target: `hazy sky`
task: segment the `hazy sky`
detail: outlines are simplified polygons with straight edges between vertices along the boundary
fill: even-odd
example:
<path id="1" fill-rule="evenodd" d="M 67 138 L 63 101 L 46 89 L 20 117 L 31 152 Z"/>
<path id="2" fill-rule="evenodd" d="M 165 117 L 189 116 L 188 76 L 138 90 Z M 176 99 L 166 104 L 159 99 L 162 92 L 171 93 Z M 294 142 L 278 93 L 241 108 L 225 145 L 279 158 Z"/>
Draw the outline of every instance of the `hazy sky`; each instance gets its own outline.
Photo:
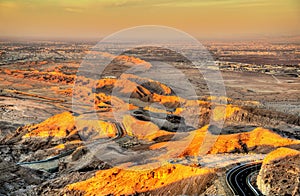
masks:
<path id="1" fill-rule="evenodd" d="M 300 32 L 300 0 L 0 0 L 0 36 L 25 37 L 51 37 L 55 38 L 72 37 L 89 38 L 106 36 L 116 31 L 126 28 L 141 25 L 165 25 L 180 29 L 197 37 L 202 37 L 253 36 L 296 35 Z"/>

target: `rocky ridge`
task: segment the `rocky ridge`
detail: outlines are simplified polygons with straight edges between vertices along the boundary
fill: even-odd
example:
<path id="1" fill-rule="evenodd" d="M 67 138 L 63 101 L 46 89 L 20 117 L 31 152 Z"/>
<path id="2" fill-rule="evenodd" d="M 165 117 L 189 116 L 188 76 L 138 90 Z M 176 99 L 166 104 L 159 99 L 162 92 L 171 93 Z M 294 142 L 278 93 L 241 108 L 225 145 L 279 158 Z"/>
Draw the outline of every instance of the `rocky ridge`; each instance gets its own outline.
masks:
<path id="1" fill-rule="evenodd" d="M 60 159 L 55 172 L 52 176 L 47 174 L 39 178 L 43 182 L 39 185 L 29 182 L 33 186 L 30 191 L 36 194 L 84 194 L 88 195 L 101 190 L 103 194 L 158 194 L 169 190 L 171 195 L 183 192 L 191 194 L 204 192 L 205 188 L 212 184 L 217 171 L 196 165 L 185 166 L 164 163 L 171 158 L 194 157 L 206 154 L 235 153 L 267 153 L 279 147 L 284 146 L 299 149 L 300 141 L 295 139 L 285 137 L 281 132 L 262 127 L 266 125 L 278 126 L 289 123 L 298 127 L 299 118 L 292 116 L 288 118 L 284 114 L 276 113 L 264 113 L 265 110 L 258 108 L 255 104 L 247 103 L 243 106 L 234 104 L 234 100 L 211 97 L 200 100 L 191 100 L 177 96 L 167 85 L 148 79 L 125 73 L 119 80 L 112 78 L 105 78 L 95 81 L 82 77 L 77 80 L 88 84 L 76 91 L 75 97 L 82 103 L 86 103 L 80 110 L 58 114 L 38 124 L 21 127 L 15 133 L 4 138 L 0 144 L 7 146 L 0 150 L 2 156 L 14 163 L 18 162 L 39 161 L 68 152 L 72 150 L 70 154 Z M 218 133 L 218 127 L 212 123 L 225 120 L 225 126 Z M 142 115 L 148 115 L 140 118 L 132 113 L 134 111 L 142 111 Z M 181 130 L 172 125 L 177 123 L 187 129 Z M 128 176 L 134 176 L 141 181 L 137 184 Z M 220 99 L 226 99 L 231 104 L 221 104 Z M 250 127 L 244 130 L 236 126 L 238 124 Z M 91 93 L 87 87 L 95 86 Z M 204 186 L 189 186 L 196 183 Z M 111 93 L 117 88 L 117 94 Z M 161 119 L 168 123 L 161 124 Z M 100 186 L 99 181 L 104 182 Z M 154 168 L 149 170 L 144 168 Z"/>

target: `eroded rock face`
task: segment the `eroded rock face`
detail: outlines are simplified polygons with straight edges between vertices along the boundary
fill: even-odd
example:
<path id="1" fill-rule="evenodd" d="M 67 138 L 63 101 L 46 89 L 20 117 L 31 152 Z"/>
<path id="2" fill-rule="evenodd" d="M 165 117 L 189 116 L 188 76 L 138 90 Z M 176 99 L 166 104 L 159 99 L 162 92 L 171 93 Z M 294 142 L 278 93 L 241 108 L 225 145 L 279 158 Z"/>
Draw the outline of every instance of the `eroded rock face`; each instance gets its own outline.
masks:
<path id="1" fill-rule="evenodd" d="M 295 150 L 287 148 L 280 148 L 274 151 L 273 151 L 267 155 L 263 162 L 262 167 L 257 178 L 257 183 L 258 187 L 264 195 L 289 195 L 296 196 L 300 194 L 300 151 Z"/>
<path id="2" fill-rule="evenodd" d="M 44 172 L 31 170 L 26 168 L 21 167 L 16 165 L 12 162 L 5 161 L 0 159 L 0 173 L 1 171 L 0 180 L 0 195 L 9 193 L 11 195 L 24 195 L 24 193 L 26 193 L 30 195 L 33 195 L 34 191 L 33 190 L 34 187 L 40 184 L 44 181 L 46 175 Z"/>
<path id="3" fill-rule="evenodd" d="M 152 149 L 168 148 L 168 153 L 173 153 L 177 151 L 173 149 L 175 145 L 178 153 L 182 149 L 184 150 L 178 155 L 179 157 L 186 156 L 198 156 L 202 153 L 214 154 L 223 153 L 249 153 L 247 152 L 265 153 L 264 151 L 268 152 L 272 150 L 282 146 L 293 145 L 296 147 L 300 146 L 300 140 L 294 140 L 282 137 L 279 135 L 267 129 L 262 128 L 258 127 L 248 132 L 232 134 L 222 135 L 217 136 L 213 135 L 208 132 L 208 125 L 200 129 L 190 132 L 187 136 L 183 136 L 180 140 L 173 139 L 172 141 L 156 143 L 149 147 Z M 214 144 L 210 144 L 211 141 Z M 206 151 L 202 150 L 206 149 Z"/>
<path id="4" fill-rule="evenodd" d="M 34 70 L 36 71 L 28 71 L 16 70 L 12 71 L 8 70 L 1 71 L 6 74 L 11 75 L 17 78 L 27 78 L 31 80 L 35 80 L 49 82 L 54 83 L 71 84 L 75 81 L 74 80 L 75 77 L 71 75 L 67 75 L 56 71 L 46 72 L 40 71 Z"/>
<path id="5" fill-rule="evenodd" d="M 63 192 L 68 195 L 74 192 L 87 195 L 92 195 L 96 193 L 100 195 L 128 195 L 146 193 L 156 195 L 176 195 L 181 194 L 194 195 L 203 192 L 206 184 L 212 181 L 215 177 L 214 169 L 202 168 L 204 169 L 190 167 L 177 164 L 169 164 L 153 169 L 147 169 L 147 165 L 143 166 L 143 168 L 133 168 L 129 169 L 114 168 L 106 170 L 98 171 L 95 176 L 85 181 L 68 185 L 65 188 Z"/>
<path id="6" fill-rule="evenodd" d="M 54 156 L 65 155 L 53 162 L 56 169 L 53 178 L 47 177 L 44 183 L 37 185 L 34 189 L 37 194 L 51 195 L 64 194 L 94 194 L 95 192 L 105 194 L 133 194 L 137 193 L 159 195 L 167 192 L 171 195 L 184 194 L 198 194 L 203 193 L 205 188 L 211 185 L 216 174 L 214 169 L 191 165 L 169 164 L 165 165 L 171 158 L 198 157 L 204 154 L 233 153 L 266 153 L 279 147 L 288 145 L 300 148 L 300 141 L 283 137 L 270 129 L 262 128 L 266 125 L 275 125 L 289 121 L 284 115 L 271 114 L 266 111 L 254 109 L 256 104 L 245 107 L 248 103 L 235 104 L 231 99 L 231 104 L 223 104 L 215 97 L 198 100 L 189 99 L 176 96 L 170 87 L 156 81 L 125 73 L 120 80 L 113 78 L 105 78 L 95 81 L 81 76 L 76 80 L 82 83 L 84 87 L 73 90 L 78 104 L 83 104 L 86 108 L 58 114 L 36 125 L 27 125 L 20 128 L 13 134 L 6 137 L 1 141 L 6 147 L 0 149 L 0 154 L 6 161 L 15 162 L 28 162 L 44 160 Z M 227 126 L 220 134 L 213 127 L 210 123 L 224 120 Z M 135 166 L 146 167 L 151 163 L 159 164 L 159 167 L 151 168 L 141 168 L 133 171 Z M 238 125 L 244 127 L 249 124 L 249 128 L 244 131 L 238 126 L 234 132 L 232 127 Z M 295 116 L 295 127 L 298 122 Z M 13 171 L 19 172 L 20 167 Z M 26 175 L 20 177 L 26 179 Z"/>

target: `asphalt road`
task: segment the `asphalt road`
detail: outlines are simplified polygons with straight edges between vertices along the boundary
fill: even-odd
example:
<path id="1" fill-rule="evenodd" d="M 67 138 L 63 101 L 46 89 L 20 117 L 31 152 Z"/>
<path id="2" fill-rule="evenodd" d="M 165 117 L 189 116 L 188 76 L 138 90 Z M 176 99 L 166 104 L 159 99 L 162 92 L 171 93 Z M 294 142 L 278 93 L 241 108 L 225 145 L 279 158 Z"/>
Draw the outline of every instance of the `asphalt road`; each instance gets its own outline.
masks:
<path id="1" fill-rule="evenodd" d="M 55 172 L 57 171 L 60 159 L 61 159 L 70 155 L 77 149 L 75 148 L 70 150 L 69 150 L 66 152 L 52 157 L 44 160 L 28 162 L 18 162 L 17 165 L 32 168 L 30 169 L 45 170 L 49 172 Z M 116 140 L 124 136 L 125 134 L 125 130 L 122 124 L 118 123 L 115 123 L 116 128 L 117 132 L 116 137 L 108 140 L 106 141 L 102 139 L 101 139 L 98 141 L 93 141 L 92 143 L 88 144 L 85 145 L 88 147 L 90 147 L 99 143 L 109 142 L 115 140 Z"/>
<path id="2" fill-rule="evenodd" d="M 50 172 L 55 172 L 58 168 L 59 161 L 60 159 L 65 157 L 71 154 L 75 151 L 75 149 L 71 149 L 66 152 L 56 156 L 54 156 L 50 158 L 44 160 L 28 162 L 20 162 L 16 164 L 18 165 L 31 168 L 32 169 L 40 170 L 44 170 Z"/>
<path id="3" fill-rule="evenodd" d="M 261 167 L 261 163 L 249 163 L 247 164 L 243 164 L 235 167 L 228 171 L 226 175 L 226 180 L 228 185 L 234 194 L 234 195 L 245 196 L 253 196 L 262 195 L 262 193 L 254 187 L 251 185 L 250 180 L 251 175 L 254 173 L 259 171 Z"/>

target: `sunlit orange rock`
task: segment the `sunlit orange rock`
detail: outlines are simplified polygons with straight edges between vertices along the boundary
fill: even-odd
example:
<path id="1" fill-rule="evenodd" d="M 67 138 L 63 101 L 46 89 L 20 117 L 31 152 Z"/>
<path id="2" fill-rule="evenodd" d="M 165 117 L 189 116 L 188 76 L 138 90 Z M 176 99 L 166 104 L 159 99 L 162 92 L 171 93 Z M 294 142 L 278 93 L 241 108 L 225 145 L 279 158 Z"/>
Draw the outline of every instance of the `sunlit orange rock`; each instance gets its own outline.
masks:
<path id="1" fill-rule="evenodd" d="M 110 90 L 113 89 L 114 86 L 117 80 L 117 79 L 112 78 L 108 78 L 106 79 L 102 79 L 98 81 L 96 85 L 96 89 L 100 89 L 112 91 Z"/>
<path id="2" fill-rule="evenodd" d="M 143 66 L 144 68 L 149 69 L 152 65 L 149 63 L 139 58 L 138 58 L 131 56 L 123 55 L 119 55 L 121 56 L 117 56 L 114 60 L 121 64 L 123 64 L 129 66 Z"/>
<path id="3" fill-rule="evenodd" d="M 212 118 L 214 121 L 218 121 L 225 120 L 231 117 L 239 111 L 242 110 L 239 107 L 231 105 L 217 105 L 213 107 L 212 114 Z"/>
<path id="4" fill-rule="evenodd" d="M 208 126 L 203 127 L 203 128 L 190 132 L 189 135 L 177 141 L 171 141 L 160 143 L 154 144 L 149 148 L 153 150 L 163 148 L 167 149 L 169 156 L 176 156 L 180 157 L 185 156 L 197 156 L 203 153 L 215 154 L 220 153 L 224 153 L 231 152 L 239 148 L 241 151 L 246 150 L 242 148 L 250 149 L 257 146 L 269 146 L 274 148 L 278 147 L 291 145 L 296 144 L 300 144 L 300 140 L 296 140 L 285 138 L 267 129 L 261 128 L 257 128 L 249 132 L 233 134 L 223 135 L 213 135 L 207 131 Z M 206 148 L 205 151 L 201 148 Z"/>
<path id="5" fill-rule="evenodd" d="M 259 127 L 249 132 L 230 135 L 224 135 L 224 137 L 219 137 L 216 143 L 216 144 L 220 144 L 218 146 L 214 146 L 214 149 L 219 149 L 215 151 L 223 152 L 221 147 L 222 145 L 226 146 L 230 143 L 239 143 L 239 141 L 241 141 L 247 145 L 247 149 L 256 146 L 262 146 L 264 145 L 274 147 L 278 147 L 290 145 L 295 144 L 300 144 L 300 140 L 296 140 L 285 138 L 277 134 L 270 130 L 262 128 Z M 229 149 L 233 149 L 231 148 L 229 144 Z M 214 150 L 212 150 L 213 154 Z"/>
<path id="6" fill-rule="evenodd" d="M 293 156 L 300 155 L 300 151 L 288 148 L 282 147 L 280 148 L 279 148 L 275 150 L 270 153 L 264 158 L 263 163 L 265 165 L 273 162 L 277 160 L 279 160 L 285 158 L 289 156 Z"/>
<path id="7" fill-rule="evenodd" d="M 184 102 L 184 99 L 179 98 L 181 97 L 173 96 L 167 96 L 155 94 L 153 96 L 153 102 L 157 102 L 165 106 L 165 107 L 172 108 L 176 108 L 180 106 L 180 104 Z"/>
<path id="8" fill-rule="evenodd" d="M 17 78 L 25 78 L 27 79 L 41 81 L 53 83 L 70 84 L 72 84 L 74 81 L 75 76 L 73 75 L 69 75 L 62 73 L 58 71 L 44 71 L 34 70 L 30 71 L 18 70 L 4 70 L 3 72 L 9 75 L 11 75 Z"/>
<path id="9" fill-rule="evenodd" d="M 242 149 L 244 143 L 244 148 L 248 149 L 257 146 L 264 146 L 277 147 L 295 144 L 300 144 L 300 140 L 296 140 L 285 138 L 275 133 L 270 130 L 262 128 L 257 128 L 249 132 L 233 134 L 224 135 L 216 136 L 216 140 L 209 153 L 213 154 L 218 153 L 223 153 L 232 151 L 236 149 Z"/>
<path id="10" fill-rule="evenodd" d="M 11 75 L 12 73 L 12 71 L 8 69 L 4 69 L 3 72 L 8 75 Z"/>
<path id="11" fill-rule="evenodd" d="M 154 144 L 150 147 L 151 150 L 164 149 L 166 149 L 166 153 L 157 158 L 164 160 L 162 159 L 173 157 L 194 156 L 200 155 L 199 154 L 201 145 L 207 132 L 207 127 L 209 126 L 206 126 L 202 128 L 197 130 L 186 133 L 176 133 L 176 137 L 174 137 L 172 141 L 167 141 Z"/>
<path id="12" fill-rule="evenodd" d="M 72 96 L 73 94 L 73 89 L 72 88 L 62 89 L 54 88 L 50 88 L 53 90 L 57 93 L 60 94 L 67 96 Z"/>
<path id="13" fill-rule="evenodd" d="M 117 129 L 115 124 L 113 123 L 100 120 L 94 120 L 81 118 L 77 118 L 79 119 L 76 119 L 76 127 L 79 131 L 80 137 L 84 140 L 92 140 L 102 138 L 106 138 L 115 137 L 117 133 Z"/>
<path id="14" fill-rule="evenodd" d="M 69 141 L 63 144 L 59 144 L 59 145 L 53 147 L 53 148 L 58 149 L 65 149 L 68 147 L 66 146 L 77 144 L 82 144 L 82 141 L 78 140 L 72 140 L 74 141 Z"/>
<path id="15" fill-rule="evenodd" d="M 117 96 L 121 96 L 129 98 L 134 98 L 143 99 L 146 97 L 151 95 L 151 92 L 147 89 L 137 84 L 136 83 L 126 79 L 118 79 L 120 80 L 112 79 L 102 79 L 97 82 L 96 89 L 96 91 L 100 93 L 106 93 L 110 94 L 112 93 L 113 95 L 117 94 Z"/>
<path id="16" fill-rule="evenodd" d="M 69 112 L 64 112 L 62 113 L 54 116 L 39 124 L 32 126 L 31 129 L 32 131 L 26 134 L 24 137 L 65 137 L 71 132 L 75 129 L 75 124 L 73 115 Z"/>
<path id="17" fill-rule="evenodd" d="M 147 78 L 140 77 L 136 75 L 130 74 L 122 74 L 120 79 L 124 79 L 129 80 L 137 84 L 138 85 L 142 86 L 147 89 L 153 93 L 163 95 L 171 95 L 172 93 L 172 92 L 171 88 L 164 84 L 158 81 L 157 81 Z"/>
<path id="18" fill-rule="evenodd" d="M 127 195 L 146 192 L 156 194 L 154 195 L 165 194 L 169 194 L 173 195 L 182 194 L 199 194 L 203 189 L 202 185 L 212 180 L 215 174 L 214 169 L 202 168 L 197 168 L 175 164 L 166 164 L 166 165 L 150 170 L 145 170 L 137 168 L 130 168 L 129 170 L 117 168 L 113 168 L 111 169 L 98 171 L 94 177 L 82 182 L 75 183 L 67 186 L 65 193 L 80 192 L 84 195 L 95 195 L 96 192 L 99 195 Z"/>
<path id="19" fill-rule="evenodd" d="M 129 110 L 137 109 L 138 107 L 130 103 L 127 103 L 121 99 L 117 97 L 112 95 L 108 95 L 103 93 L 98 93 L 93 95 L 95 96 L 94 100 L 94 105 L 96 110 L 107 109 L 104 111 L 111 112 L 119 112 L 119 113 L 123 111 L 123 113 Z"/>
<path id="20" fill-rule="evenodd" d="M 108 59 L 106 60 L 112 60 L 112 64 L 117 64 L 119 66 L 125 65 L 123 66 L 140 66 L 144 68 L 144 69 L 148 69 L 152 66 L 150 63 L 143 60 L 139 58 L 132 56 L 125 55 L 121 55 L 117 56 L 106 52 L 93 51 L 89 51 L 85 53 L 87 53 L 90 59 L 92 58 L 97 59 L 103 58 L 103 57 Z"/>
<path id="21" fill-rule="evenodd" d="M 131 136 L 134 136 L 140 139 L 150 141 L 154 139 L 163 136 L 172 135 L 174 134 L 163 130 L 162 130 L 156 125 L 149 121 L 142 121 L 135 118 L 129 115 L 125 115 L 123 118 L 123 124 L 127 134 Z"/>
<path id="22" fill-rule="evenodd" d="M 94 120 L 89 118 L 85 119 L 85 116 L 80 116 L 75 118 L 70 112 L 65 112 L 54 116 L 39 124 L 32 126 L 27 129 L 33 130 L 23 136 L 24 138 L 35 137 L 50 137 L 75 139 L 92 140 L 100 138 L 115 137 L 117 133 L 117 129 L 114 123 L 96 119 Z"/>

